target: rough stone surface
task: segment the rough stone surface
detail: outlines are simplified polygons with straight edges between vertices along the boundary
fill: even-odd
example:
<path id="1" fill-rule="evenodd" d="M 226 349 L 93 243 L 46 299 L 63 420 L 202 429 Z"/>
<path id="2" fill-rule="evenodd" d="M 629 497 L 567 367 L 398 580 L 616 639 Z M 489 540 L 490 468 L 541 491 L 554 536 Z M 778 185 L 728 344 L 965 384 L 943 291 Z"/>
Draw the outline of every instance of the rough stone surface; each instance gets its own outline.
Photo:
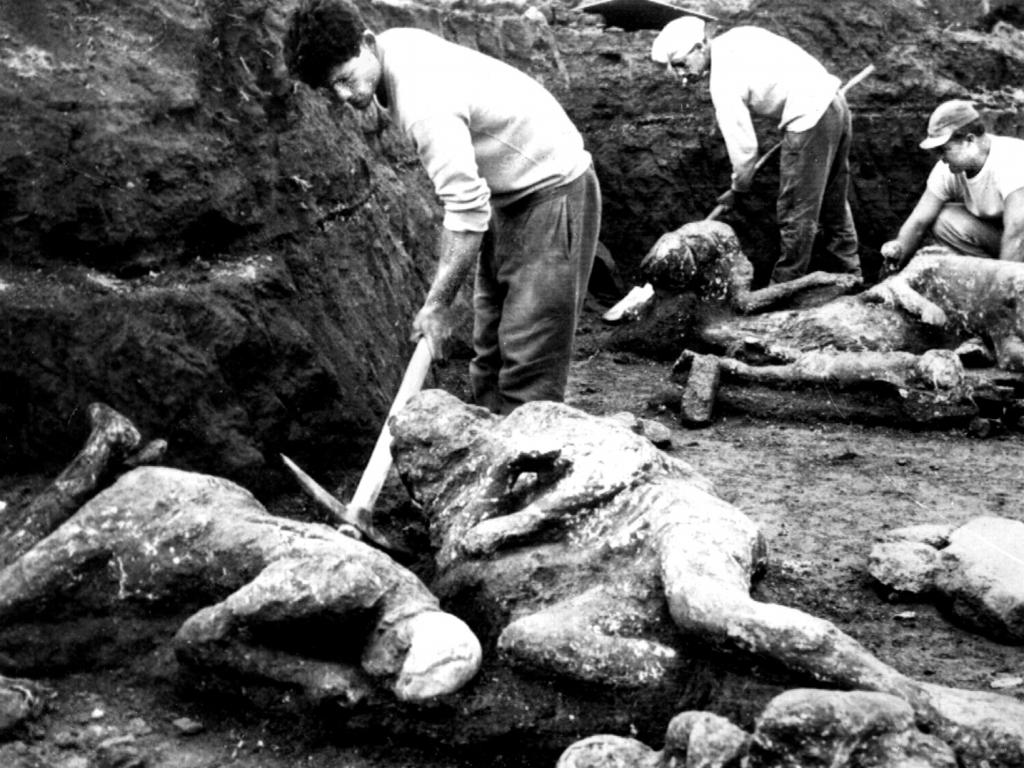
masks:
<path id="1" fill-rule="evenodd" d="M 969 522 L 951 532 L 948 546 L 941 550 L 942 568 L 937 577 L 936 586 L 949 602 L 951 610 L 958 620 L 979 631 L 1005 641 L 1024 643 L 1024 522 L 1009 518 L 983 517 Z"/>
<path id="2" fill-rule="evenodd" d="M 869 560 L 869 572 L 881 583 L 893 590 L 913 594 L 931 594 L 961 623 L 973 630 L 1005 642 L 1024 643 L 1024 523 L 1015 519 L 995 517 L 979 517 L 955 528 L 924 525 L 894 530 L 873 548 Z"/>
<path id="3" fill-rule="evenodd" d="M 723 717 L 707 712 L 692 711 L 676 714 L 667 727 L 662 758 L 663 764 L 674 759 L 690 768 L 730 768 L 741 765 L 741 761 L 748 751 L 750 735 Z"/>
<path id="4" fill-rule="evenodd" d="M 868 571 L 872 577 L 892 591 L 912 595 L 924 595 L 935 589 L 937 576 L 941 567 L 941 555 L 934 547 L 918 542 L 887 542 L 874 545 L 868 557 Z"/>
<path id="5" fill-rule="evenodd" d="M 556 764 L 556 768 L 654 768 L 659 765 L 659 754 L 648 746 L 634 739 L 608 734 L 602 734 L 586 738 L 572 744 L 561 754 Z"/>
<path id="6" fill-rule="evenodd" d="M 758 720 L 746 763 L 751 768 L 767 768 L 775 766 L 799 766 L 810 768 L 843 765 L 852 768 L 881 768 L 889 766 L 932 768 L 954 768 L 958 763 L 952 749 L 940 741 L 917 730 L 912 709 L 906 702 L 885 694 L 858 691 L 844 692 L 808 689 L 797 689 L 783 693 L 770 702 Z"/>
<path id="7" fill-rule="evenodd" d="M 680 420 L 685 424 L 696 426 L 707 425 L 712 419 L 721 375 L 719 360 L 715 355 L 693 355 L 688 361 L 689 365 L 681 398 L 680 409 Z"/>
<path id="8" fill-rule="evenodd" d="M 0 675 L 0 741 L 7 740 L 27 723 L 39 715 L 45 709 L 45 696 L 47 692 L 44 686 L 37 682 L 25 679 L 11 678 Z"/>
<path id="9" fill-rule="evenodd" d="M 627 411 L 612 414 L 607 417 L 628 427 L 634 432 L 647 438 L 658 448 L 666 449 L 671 446 L 671 434 L 667 427 L 652 419 L 640 418 Z"/>

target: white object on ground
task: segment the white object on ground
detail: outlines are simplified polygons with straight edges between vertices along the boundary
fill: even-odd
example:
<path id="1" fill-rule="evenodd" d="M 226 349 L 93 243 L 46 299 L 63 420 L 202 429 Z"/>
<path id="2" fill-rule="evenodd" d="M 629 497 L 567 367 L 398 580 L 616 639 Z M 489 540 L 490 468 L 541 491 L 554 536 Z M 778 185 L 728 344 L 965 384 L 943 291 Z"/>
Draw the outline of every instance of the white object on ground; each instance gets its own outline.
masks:
<path id="1" fill-rule="evenodd" d="M 654 290 L 651 283 L 647 283 L 643 286 L 635 286 L 617 303 L 602 315 L 602 320 L 611 323 L 615 323 L 625 319 L 634 319 L 645 305 L 653 298 Z"/>

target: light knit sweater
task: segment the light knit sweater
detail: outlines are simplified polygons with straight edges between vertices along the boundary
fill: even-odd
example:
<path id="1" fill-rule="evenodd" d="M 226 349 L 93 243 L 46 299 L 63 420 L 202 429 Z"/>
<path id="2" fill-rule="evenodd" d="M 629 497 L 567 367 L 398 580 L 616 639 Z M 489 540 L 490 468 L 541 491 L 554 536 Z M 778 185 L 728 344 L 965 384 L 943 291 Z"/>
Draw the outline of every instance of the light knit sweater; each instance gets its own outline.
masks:
<path id="1" fill-rule="evenodd" d="M 733 169 L 732 188 L 741 191 L 749 189 L 757 156 L 758 142 L 750 113 L 778 119 L 780 128 L 794 132 L 806 131 L 816 124 L 830 104 L 840 85 L 839 79 L 828 73 L 818 61 L 793 42 L 758 27 L 740 26 L 711 39 L 710 90 L 719 128 L 723 136 Z"/>
<path id="2" fill-rule="evenodd" d="M 492 206 L 502 206 L 533 192 L 565 184 L 581 176 L 592 163 L 578 131 L 553 96 L 531 77 L 500 61 L 417 28 L 393 28 L 380 33 L 376 37 L 389 115 L 396 126 L 412 141 L 445 209 L 444 226 L 453 231 L 486 231 Z"/>

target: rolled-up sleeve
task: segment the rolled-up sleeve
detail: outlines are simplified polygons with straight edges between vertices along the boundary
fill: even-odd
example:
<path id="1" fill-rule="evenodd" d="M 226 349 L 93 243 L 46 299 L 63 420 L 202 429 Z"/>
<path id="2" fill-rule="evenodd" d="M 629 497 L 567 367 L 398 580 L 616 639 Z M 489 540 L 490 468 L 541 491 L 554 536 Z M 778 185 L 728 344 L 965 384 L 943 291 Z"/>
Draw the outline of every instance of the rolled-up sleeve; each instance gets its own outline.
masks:
<path id="1" fill-rule="evenodd" d="M 482 232 L 487 230 L 490 218 L 490 189 L 479 173 L 473 144 L 467 121 L 456 114 L 441 114 L 424 118 L 410 125 L 408 131 L 426 171 L 444 208 L 444 227 L 450 230 Z"/>

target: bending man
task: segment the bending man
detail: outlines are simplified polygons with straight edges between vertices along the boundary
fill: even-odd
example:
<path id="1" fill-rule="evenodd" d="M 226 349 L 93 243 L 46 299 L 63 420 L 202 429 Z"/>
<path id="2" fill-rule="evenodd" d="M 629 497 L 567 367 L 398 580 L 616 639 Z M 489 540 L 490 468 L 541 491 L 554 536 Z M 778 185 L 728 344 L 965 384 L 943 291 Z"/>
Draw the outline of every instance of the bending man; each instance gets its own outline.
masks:
<path id="1" fill-rule="evenodd" d="M 777 205 L 781 252 L 771 277 L 773 283 L 786 282 L 809 273 L 816 236 L 821 229 L 824 249 L 835 263 L 822 265 L 828 271 L 861 275 L 857 236 L 847 197 L 849 181 L 849 154 L 852 132 L 850 113 L 837 78 L 827 72 L 819 62 L 794 43 L 761 28 L 741 25 L 711 39 L 712 30 L 702 19 L 688 15 L 670 22 L 654 40 L 650 57 L 685 80 L 709 75 L 711 97 L 732 166 L 731 188 L 717 201 L 730 209 L 738 196 L 750 190 L 759 146 L 750 113 L 775 118 L 784 131 L 780 161 L 780 187 Z"/>
<path id="2" fill-rule="evenodd" d="M 497 60 L 419 29 L 395 28 L 376 34 L 366 28 L 356 8 L 347 0 L 305 0 L 292 16 L 284 46 L 290 70 L 309 86 L 329 89 L 337 98 L 363 110 L 376 101 L 414 145 L 445 209 L 437 270 L 424 304 L 413 321 L 413 336 L 426 336 L 437 356 L 453 332 L 449 308 L 470 269 L 477 264 L 474 297 L 474 358 L 469 369 L 475 402 L 502 414 L 529 400 L 563 400 L 577 319 L 584 298 L 596 248 L 601 206 L 599 185 L 581 136 L 552 95 L 529 76 Z"/>
<path id="3" fill-rule="evenodd" d="M 990 134 L 973 105 L 968 101 L 952 100 L 939 105 L 929 119 L 927 136 L 920 144 L 921 148 L 933 151 L 939 157 L 928 178 L 925 190 L 895 239 L 884 244 L 881 249 L 885 269 L 890 272 L 902 268 L 917 250 L 925 236 L 930 233 L 938 242 L 966 255 L 1024 262 L 1024 140 Z"/>

